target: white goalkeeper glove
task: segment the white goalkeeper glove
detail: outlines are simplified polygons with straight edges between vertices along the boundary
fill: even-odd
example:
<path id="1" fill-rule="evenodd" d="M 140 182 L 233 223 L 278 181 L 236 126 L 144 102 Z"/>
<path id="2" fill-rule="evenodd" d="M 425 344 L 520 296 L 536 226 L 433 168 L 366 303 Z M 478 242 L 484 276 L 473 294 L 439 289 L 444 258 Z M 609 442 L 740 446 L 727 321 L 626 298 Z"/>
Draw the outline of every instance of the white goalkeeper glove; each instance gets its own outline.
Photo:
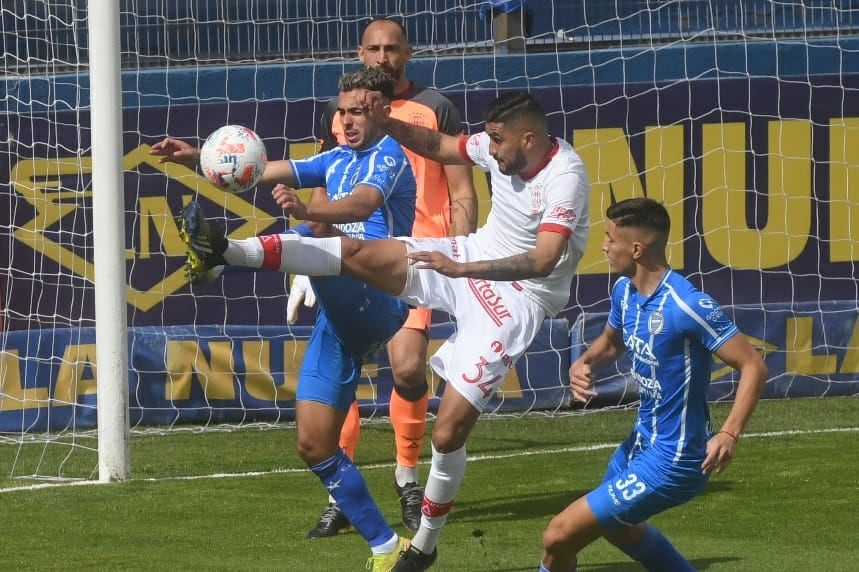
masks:
<path id="1" fill-rule="evenodd" d="M 287 302 L 287 322 L 291 325 L 297 321 L 298 315 L 298 308 L 302 301 L 305 307 L 310 308 L 316 304 L 316 296 L 310 284 L 308 277 L 303 275 L 295 275 L 293 279 Z"/>

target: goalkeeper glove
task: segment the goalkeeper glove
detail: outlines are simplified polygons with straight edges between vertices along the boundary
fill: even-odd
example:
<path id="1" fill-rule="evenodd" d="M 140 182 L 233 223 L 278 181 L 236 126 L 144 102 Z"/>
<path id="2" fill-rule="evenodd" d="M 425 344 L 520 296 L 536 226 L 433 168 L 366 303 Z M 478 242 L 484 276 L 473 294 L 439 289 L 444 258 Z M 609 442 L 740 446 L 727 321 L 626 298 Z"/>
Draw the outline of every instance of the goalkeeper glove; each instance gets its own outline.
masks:
<path id="1" fill-rule="evenodd" d="M 293 279 L 291 288 L 288 296 L 287 309 L 287 322 L 291 325 L 297 321 L 298 315 L 298 307 L 303 302 L 305 307 L 310 308 L 316 304 L 316 296 L 311 285 L 308 277 L 303 275 L 295 275 Z"/>

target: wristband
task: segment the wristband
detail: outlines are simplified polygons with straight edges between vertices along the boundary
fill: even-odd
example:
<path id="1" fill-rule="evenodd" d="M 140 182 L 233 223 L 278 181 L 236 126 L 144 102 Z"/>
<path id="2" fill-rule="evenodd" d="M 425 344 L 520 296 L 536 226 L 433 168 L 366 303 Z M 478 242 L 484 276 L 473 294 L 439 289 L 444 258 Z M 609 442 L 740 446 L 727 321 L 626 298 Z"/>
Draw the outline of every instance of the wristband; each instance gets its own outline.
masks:
<path id="1" fill-rule="evenodd" d="M 735 442 L 735 444 L 738 440 L 738 435 L 736 435 L 726 430 L 720 430 L 716 433 L 723 433 L 729 435 Z"/>

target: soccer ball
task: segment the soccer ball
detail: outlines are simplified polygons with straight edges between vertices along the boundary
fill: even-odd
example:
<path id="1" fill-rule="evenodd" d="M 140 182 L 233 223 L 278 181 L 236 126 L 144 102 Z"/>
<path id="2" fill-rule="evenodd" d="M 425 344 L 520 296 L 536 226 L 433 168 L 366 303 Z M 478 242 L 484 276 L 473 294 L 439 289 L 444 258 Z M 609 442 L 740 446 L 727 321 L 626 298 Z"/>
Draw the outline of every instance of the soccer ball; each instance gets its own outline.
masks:
<path id="1" fill-rule="evenodd" d="M 200 165 L 203 173 L 214 185 L 229 192 L 238 193 L 246 191 L 258 183 L 265 169 L 267 158 L 265 146 L 260 137 L 252 130 L 246 127 L 237 125 L 226 125 L 213 132 L 206 140 L 201 148 Z"/>

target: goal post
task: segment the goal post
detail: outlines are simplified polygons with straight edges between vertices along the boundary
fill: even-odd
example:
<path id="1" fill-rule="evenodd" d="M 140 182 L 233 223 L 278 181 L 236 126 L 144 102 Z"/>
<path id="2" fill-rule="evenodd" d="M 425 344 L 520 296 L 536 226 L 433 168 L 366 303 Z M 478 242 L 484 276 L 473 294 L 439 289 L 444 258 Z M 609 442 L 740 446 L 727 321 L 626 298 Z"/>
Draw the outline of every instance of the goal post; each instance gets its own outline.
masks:
<path id="1" fill-rule="evenodd" d="M 130 475 L 129 440 L 129 377 L 125 244 L 125 218 L 120 51 L 120 4 L 114 0 L 88 0 L 90 105 L 92 153 L 92 193 L 96 350 L 98 446 L 99 481 L 105 482 L 126 480 Z"/>

